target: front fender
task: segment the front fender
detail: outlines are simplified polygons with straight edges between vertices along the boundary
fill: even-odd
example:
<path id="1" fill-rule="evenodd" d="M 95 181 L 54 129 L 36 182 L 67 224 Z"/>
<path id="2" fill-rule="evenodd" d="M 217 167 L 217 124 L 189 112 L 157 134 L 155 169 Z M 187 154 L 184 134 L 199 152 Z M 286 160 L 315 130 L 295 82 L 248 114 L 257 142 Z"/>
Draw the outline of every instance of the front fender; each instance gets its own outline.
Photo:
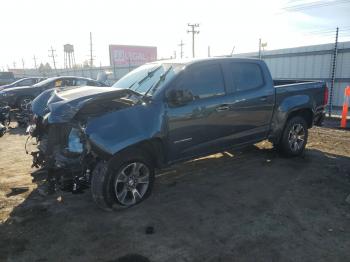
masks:
<path id="1" fill-rule="evenodd" d="M 88 121 L 85 130 L 88 139 L 91 145 L 98 148 L 98 150 L 108 155 L 113 155 L 126 148 L 137 143 L 157 137 L 161 137 L 163 129 L 163 108 L 161 104 L 151 103 L 143 104 L 137 105 L 117 111 L 111 112 Z"/>

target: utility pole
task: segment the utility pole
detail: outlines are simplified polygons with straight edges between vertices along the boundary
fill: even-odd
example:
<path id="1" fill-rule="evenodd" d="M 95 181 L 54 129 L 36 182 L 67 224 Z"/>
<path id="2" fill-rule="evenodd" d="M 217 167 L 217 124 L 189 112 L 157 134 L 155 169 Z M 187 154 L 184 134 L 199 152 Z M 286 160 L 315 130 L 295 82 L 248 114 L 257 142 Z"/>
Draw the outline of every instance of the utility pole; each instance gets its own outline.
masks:
<path id="1" fill-rule="evenodd" d="M 51 57 L 53 61 L 54 68 L 57 75 L 57 71 L 55 57 L 56 57 L 55 53 L 56 49 L 55 51 L 51 45 L 51 49 L 48 51 L 52 54 L 49 54 L 49 57 Z"/>
<path id="2" fill-rule="evenodd" d="M 92 34 L 90 31 L 90 67 L 93 67 L 93 57 L 92 42 Z"/>
<path id="3" fill-rule="evenodd" d="M 208 57 L 211 57 L 210 50 L 210 46 L 208 46 Z"/>
<path id="4" fill-rule="evenodd" d="M 194 29 L 199 27 L 199 24 L 192 24 L 188 23 L 188 27 L 192 28 L 190 29 L 192 30 L 187 30 L 187 33 L 192 33 L 192 55 L 194 59 L 195 55 L 195 37 L 194 39 L 195 34 L 200 34 L 198 33 L 201 31 L 197 30 Z"/>
<path id="5" fill-rule="evenodd" d="M 16 68 L 16 62 L 13 62 L 13 66 L 15 70 Z"/>
<path id="6" fill-rule="evenodd" d="M 259 59 L 261 59 L 261 38 L 259 38 Z"/>
<path id="7" fill-rule="evenodd" d="M 23 77 L 25 74 L 25 63 L 23 57 L 22 59 L 22 63 L 23 73 Z"/>
<path id="8" fill-rule="evenodd" d="M 338 41 L 339 29 L 337 26 L 336 31 L 335 43 L 333 53 L 332 67 L 331 78 L 331 84 L 329 98 L 329 102 L 328 113 L 329 117 L 331 116 L 332 112 L 332 106 L 333 90 L 334 88 L 336 71 L 338 47 Z"/>
<path id="9" fill-rule="evenodd" d="M 37 61 L 35 55 L 33 57 L 35 69 L 37 70 Z"/>
<path id="10" fill-rule="evenodd" d="M 181 40 L 180 44 L 177 46 L 180 46 L 180 57 L 182 60 L 183 56 L 183 46 L 185 45 L 182 40 Z"/>

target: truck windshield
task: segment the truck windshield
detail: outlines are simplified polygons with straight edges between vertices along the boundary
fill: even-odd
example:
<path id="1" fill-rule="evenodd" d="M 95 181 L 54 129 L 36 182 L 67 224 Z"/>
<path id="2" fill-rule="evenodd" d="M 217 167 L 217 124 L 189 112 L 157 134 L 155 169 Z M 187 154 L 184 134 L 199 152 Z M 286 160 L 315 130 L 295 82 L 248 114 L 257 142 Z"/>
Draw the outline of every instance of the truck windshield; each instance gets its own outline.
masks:
<path id="1" fill-rule="evenodd" d="M 130 89 L 143 95 L 157 83 L 166 72 L 166 78 L 157 85 L 157 90 L 158 90 L 174 77 L 179 71 L 181 71 L 184 66 L 183 64 L 159 63 L 153 63 L 151 64 L 146 64 L 137 68 L 129 73 L 123 77 L 113 85 L 113 87 L 127 89 L 125 88 L 130 88 Z M 148 95 L 154 94 L 156 92 L 149 92 Z"/>

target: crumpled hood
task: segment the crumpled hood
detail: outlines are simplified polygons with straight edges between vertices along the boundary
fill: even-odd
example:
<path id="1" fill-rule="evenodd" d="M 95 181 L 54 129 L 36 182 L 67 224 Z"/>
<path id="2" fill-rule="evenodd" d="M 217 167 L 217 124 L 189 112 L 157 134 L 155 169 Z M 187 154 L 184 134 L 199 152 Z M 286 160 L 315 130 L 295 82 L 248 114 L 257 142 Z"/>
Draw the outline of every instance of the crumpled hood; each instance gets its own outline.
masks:
<path id="1" fill-rule="evenodd" d="M 44 92 L 39 96 L 32 102 L 32 109 L 33 113 L 40 116 L 44 116 L 45 114 L 50 113 L 48 117 L 49 123 L 61 123 L 68 122 L 73 119 L 79 110 L 89 103 L 102 98 L 106 98 L 116 99 L 124 97 L 128 95 L 135 94 L 132 90 L 126 89 L 119 89 L 111 87 L 99 87 L 83 86 L 85 87 L 74 88 L 70 90 L 61 91 L 53 89 L 48 90 Z"/>

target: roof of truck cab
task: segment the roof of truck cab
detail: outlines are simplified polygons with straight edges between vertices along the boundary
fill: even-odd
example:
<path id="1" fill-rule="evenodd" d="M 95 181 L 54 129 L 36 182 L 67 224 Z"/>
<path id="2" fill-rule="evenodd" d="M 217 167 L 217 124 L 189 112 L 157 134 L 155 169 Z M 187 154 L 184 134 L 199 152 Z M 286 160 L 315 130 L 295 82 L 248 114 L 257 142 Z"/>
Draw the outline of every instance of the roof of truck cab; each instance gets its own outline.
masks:
<path id="1" fill-rule="evenodd" d="M 199 62 L 212 61 L 222 61 L 226 60 L 239 61 L 261 61 L 261 60 L 254 58 L 237 58 L 231 57 L 227 56 L 229 57 L 219 57 L 199 58 L 193 58 L 177 59 L 173 59 L 159 60 L 152 62 L 148 63 L 150 64 L 154 63 L 157 64 L 161 63 L 168 64 L 186 64 L 184 65 L 194 64 Z"/>

